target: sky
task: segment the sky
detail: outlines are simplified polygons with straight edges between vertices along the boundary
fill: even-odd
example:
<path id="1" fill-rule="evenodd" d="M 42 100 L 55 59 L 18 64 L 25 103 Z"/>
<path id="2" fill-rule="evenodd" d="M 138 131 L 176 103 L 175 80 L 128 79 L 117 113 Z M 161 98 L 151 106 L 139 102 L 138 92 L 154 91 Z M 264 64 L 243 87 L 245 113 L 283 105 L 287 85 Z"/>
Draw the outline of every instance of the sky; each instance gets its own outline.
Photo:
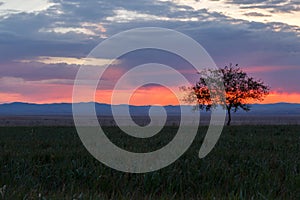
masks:
<path id="1" fill-rule="evenodd" d="M 300 103 L 300 0 L 294 0 L 137 0 L 77 0 L 31 0 L 26 2 L 19 0 L 0 0 L 0 103 L 15 102 L 46 103 L 72 102 L 72 91 L 75 77 L 80 67 L 86 63 L 96 62 L 100 65 L 108 64 L 112 60 L 106 59 L 91 61 L 86 58 L 90 51 L 101 42 L 117 33 L 134 28 L 149 27 L 159 27 L 171 29 L 184 33 L 201 44 L 210 55 L 218 66 L 222 67 L 231 63 L 238 63 L 240 67 L 250 75 L 263 81 L 272 88 L 270 93 L 262 103 L 275 103 L 279 102 Z M 186 71 L 187 62 L 169 53 L 150 50 L 145 50 L 126 55 L 115 61 L 105 74 L 106 85 L 99 86 L 95 95 L 98 102 L 110 103 L 113 85 L 122 74 L 136 65 L 152 62 L 157 62 L 170 65 L 180 71 L 183 65 Z M 154 84 L 139 88 L 132 96 L 129 103 L 137 105 L 156 104 L 178 104 L 178 100 L 170 90 Z M 193 77 L 197 77 L 196 71 L 188 70 L 185 74 Z M 118 103 L 125 103 L 121 96 Z M 126 89 L 122 89 L 119 94 L 126 93 Z M 158 75 L 162 72 L 156 71 L 153 76 Z M 179 86 L 174 83 L 174 88 Z"/>

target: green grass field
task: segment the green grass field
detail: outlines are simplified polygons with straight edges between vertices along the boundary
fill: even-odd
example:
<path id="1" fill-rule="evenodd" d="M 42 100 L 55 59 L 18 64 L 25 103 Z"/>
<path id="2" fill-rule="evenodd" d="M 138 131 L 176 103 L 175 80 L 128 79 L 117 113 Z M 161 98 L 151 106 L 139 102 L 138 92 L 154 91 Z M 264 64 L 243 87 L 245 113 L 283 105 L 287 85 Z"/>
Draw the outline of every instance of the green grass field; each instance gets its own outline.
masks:
<path id="1" fill-rule="evenodd" d="M 206 158 L 199 160 L 198 153 L 207 127 L 201 127 L 193 144 L 181 158 L 171 165 L 158 171 L 144 174 L 129 174 L 116 171 L 102 164 L 91 156 L 85 149 L 78 137 L 75 128 L 69 127 L 0 127 L 0 186 L 1 190 L 0 199 L 150 199 L 300 199 L 300 126 L 234 126 L 225 128 L 220 139 L 211 153 Z M 163 146 L 171 140 L 177 130 L 174 126 L 166 128 L 156 136 L 150 139 L 133 139 L 121 133 L 118 128 L 106 128 L 109 137 L 118 145 L 128 150 L 137 151 L 153 150 Z"/>

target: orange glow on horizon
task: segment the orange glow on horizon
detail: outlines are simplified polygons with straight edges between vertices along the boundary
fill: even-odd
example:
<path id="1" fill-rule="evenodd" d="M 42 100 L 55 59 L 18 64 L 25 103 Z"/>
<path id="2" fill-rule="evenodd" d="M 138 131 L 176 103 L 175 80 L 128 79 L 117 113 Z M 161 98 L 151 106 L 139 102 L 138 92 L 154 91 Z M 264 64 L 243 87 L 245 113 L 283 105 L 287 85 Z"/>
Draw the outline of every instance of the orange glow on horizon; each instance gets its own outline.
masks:
<path id="1" fill-rule="evenodd" d="M 110 104 L 127 104 L 140 106 L 143 105 L 180 105 L 179 101 L 176 96 L 172 91 L 168 89 L 163 87 L 156 86 L 154 87 L 144 88 L 140 88 L 136 90 L 133 94 L 131 94 L 129 99 L 126 98 L 128 93 L 128 91 L 116 91 L 114 92 L 118 94 L 116 96 L 117 98 L 116 103 L 112 103 L 112 91 L 110 90 L 105 90 L 97 91 L 96 96 L 96 101 L 98 102 Z"/>
<path id="2" fill-rule="evenodd" d="M 263 104 L 269 104 L 285 102 L 286 103 L 300 103 L 300 93 L 287 93 L 281 92 L 271 91 L 269 95 L 265 97 L 264 101 L 260 102 Z"/>
<path id="3" fill-rule="evenodd" d="M 16 93 L 0 93 L 0 104 L 4 103 L 19 102 L 24 102 L 41 104 L 60 103 L 72 103 L 72 87 L 68 86 L 57 89 L 57 87 L 54 93 L 53 88 L 48 86 L 47 88 L 48 90 L 47 94 L 43 95 L 39 94 L 32 94 L 24 95 Z M 152 87 L 150 88 L 141 88 L 134 92 L 129 100 L 129 101 L 122 97 L 122 92 L 126 95 L 126 91 L 118 91 L 120 95 L 117 104 L 124 104 L 128 103 L 132 105 L 152 105 L 156 104 L 165 105 L 178 105 L 179 102 L 175 95 L 168 89 L 160 87 Z M 270 104 L 283 102 L 288 103 L 300 103 L 300 93 L 288 93 L 273 91 L 271 91 L 269 95 L 265 97 L 264 101 L 261 102 L 257 101 L 250 102 L 252 103 L 261 104 Z M 111 104 L 111 98 L 112 90 L 102 90 L 96 92 L 96 102 L 102 103 Z M 83 98 L 81 102 L 89 102 L 93 100 Z"/>

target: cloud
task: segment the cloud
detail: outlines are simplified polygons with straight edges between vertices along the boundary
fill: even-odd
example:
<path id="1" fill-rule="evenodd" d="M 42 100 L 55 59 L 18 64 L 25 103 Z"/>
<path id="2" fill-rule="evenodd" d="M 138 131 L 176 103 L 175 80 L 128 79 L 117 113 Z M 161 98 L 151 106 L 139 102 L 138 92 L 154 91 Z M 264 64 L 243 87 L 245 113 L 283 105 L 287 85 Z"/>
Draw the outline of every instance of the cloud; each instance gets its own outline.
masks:
<path id="1" fill-rule="evenodd" d="M 173 17 L 162 16 L 147 14 L 141 12 L 125 10 L 126 9 L 117 9 L 119 10 L 115 10 L 112 12 L 116 15 L 115 16 L 107 17 L 106 20 L 109 21 L 116 23 L 127 23 L 133 21 L 180 21 L 186 22 L 184 21 L 196 21 L 200 20 L 196 17 L 190 17 L 192 16 L 186 17 L 181 17 L 177 18 Z"/>
<path id="2" fill-rule="evenodd" d="M 257 12 L 250 12 L 245 14 L 246 16 L 250 16 L 263 17 L 271 17 L 271 15 L 259 13 Z"/>
<path id="3" fill-rule="evenodd" d="M 236 4 L 240 5 L 240 8 L 245 9 L 261 8 L 262 9 L 272 9 L 273 12 L 288 12 L 299 11 L 300 9 L 300 4 L 298 0 L 230 0 L 229 2 L 233 4 Z"/>
<path id="4" fill-rule="evenodd" d="M 89 51 L 106 37 L 124 30 L 137 27 L 150 26 L 159 26 L 178 30 L 192 36 L 203 44 L 209 49 L 212 54 L 219 54 L 218 51 L 224 49 L 226 44 L 231 42 L 233 48 L 246 49 L 253 46 L 253 50 L 257 52 L 257 48 L 263 46 L 268 49 L 275 51 L 282 49 L 286 42 L 291 46 L 293 42 L 279 40 L 278 38 L 289 38 L 294 41 L 294 46 L 290 49 L 296 48 L 299 39 L 296 35 L 295 28 L 281 23 L 265 23 L 251 22 L 230 18 L 220 13 L 210 12 L 204 9 L 196 12 L 187 6 L 180 6 L 172 2 L 126 1 L 90 1 L 78 1 L 75 3 L 72 1 L 53 1 L 54 5 L 43 12 L 38 14 L 24 13 L 15 14 L 1 21 L 0 43 L 1 49 L 0 56 L 1 60 L 16 60 L 37 57 L 37 56 L 68 57 L 85 57 Z M 273 44 L 264 38 L 266 34 L 271 34 L 270 40 L 276 41 L 277 44 Z M 220 47 L 211 49 L 217 45 Z M 275 34 L 274 31 L 280 32 Z M 231 53 L 234 55 L 235 51 Z"/>
<path id="5" fill-rule="evenodd" d="M 59 1 L 53 0 L 49 8 L 42 12 L 34 13 L 26 12 L 10 14 L 1 19 L 0 44 L 0 59 L 4 60 L 19 59 L 28 57 L 45 56 L 66 56 L 85 57 L 90 50 L 97 44 L 105 38 L 113 33 L 118 32 L 118 28 L 114 28 L 114 23 L 106 19 L 115 16 L 114 10 L 119 8 L 126 7 L 126 12 L 141 12 L 138 10 L 143 10 L 143 13 L 150 13 L 155 17 L 158 12 L 169 13 L 171 8 L 167 5 L 158 5 L 144 0 L 137 3 L 134 1 L 94 1 L 90 0 L 86 1 Z"/>
<path id="6" fill-rule="evenodd" d="M 104 67 L 112 62 L 114 62 L 115 65 L 120 63 L 118 62 L 121 62 L 116 59 L 112 60 L 113 59 L 95 58 L 88 58 L 90 57 L 84 58 L 64 57 L 54 57 L 40 56 L 30 60 L 20 60 L 17 62 L 24 63 L 29 63 L 33 62 L 45 64 L 59 64 L 74 65 L 78 67 L 81 66 L 91 66 Z"/>
<path id="7" fill-rule="evenodd" d="M 127 1 L 122 0 L 110 1 L 79 0 L 75 2 L 70 0 L 63 1 L 53 0 L 40 9 L 29 9 L 25 12 L 12 12 L 6 9 L 5 14 L 0 19 L 0 77 L 11 77 L 10 82 L 14 82 L 19 78 L 26 82 L 33 81 L 44 84 L 70 85 L 75 77 L 80 63 L 98 43 L 118 32 L 138 27 L 153 26 L 175 29 L 190 36 L 204 46 L 219 66 L 225 65 L 231 62 L 236 62 L 253 72 L 255 76 L 262 76 L 273 88 L 283 88 L 290 92 L 298 91 L 297 87 L 300 83 L 297 77 L 300 60 L 300 28 L 298 18 L 292 17 L 299 9 L 300 2 L 294 0 L 290 1 L 268 0 L 236 0 L 215 2 L 226 8 L 222 12 L 211 7 L 204 8 L 208 1 L 198 2 L 205 6 L 195 9 L 194 4 L 180 4 L 175 1 L 150 1 L 146 0 L 136 1 L 131 0 Z M 191 67 L 183 60 L 166 53 L 145 50 L 145 51 L 126 55 L 119 64 L 114 66 L 107 73 L 103 80 L 110 81 L 108 88 L 125 72 L 134 66 L 149 62 L 157 62 L 171 66 L 178 70 L 186 70 L 184 74 L 194 80 L 196 78 Z M 285 23 L 275 18 L 280 16 L 284 19 L 295 18 L 293 23 Z M 240 15 L 234 15 L 230 7 L 239 8 Z M 273 67 L 272 70 L 254 71 L 259 67 Z M 114 51 L 114 49 L 107 49 L 107 51 Z M 292 22 L 291 19 L 284 22 Z M 1 7 L 5 5 L 0 3 Z"/>
<path id="8" fill-rule="evenodd" d="M 75 34 L 67 34 L 66 36 L 62 36 L 59 40 L 55 38 L 59 37 L 55 34 L 41 34 L 34 38 L 27 38 L 23 36 L 16 33 L 10 32 L 0 32 L 0 58 L 1 62 L 6 61 L 28 59 L 40 56 L 54 56 L 59 57 L 63 56 L 68 57 L 72 56 L 75 57 L 85 57 L 92 49 L 97 43 L 93 41 L 87 41 L 76 39 L 78 36 Z M 74 40 L 68 39 L 64 40 L 65 37 L 71 37 L 73 35 Z M 46 35 L 48 35 L 48 40 L 46 39 Z M 37 34 L 36 32 L 32 35 Z"/>
<path id="9" fill-rule="evenodd" d="M 63 79 L 74 80 L 76 76 L 79 67 L 75 65 L 59 64 L 45 64 L 36 62 L 22 63 L 15 62 L 11 62 L 11 63 L 2 64 L 0 70 L 0 78 L 10 77 L 13 78 L 19 78 L 25 81 L 39 81 L 46 80 L 59 79 Z"/>
<path id="10" fill-rule="evenodd" d="M 21 0 L 8 0 L 10 1 L 0 2 L 0 16 L 9 17 L 7 16 L 12 15 L 18 13 L 38 13 L 46 10 L 50 7 L 54 5 L 54 4 L 46 0 L 32 0 L 25 3 Z"/>
<path id="11" fill-rule="evenodd" d="M 267 24 L 251 22 L 243 22 L 238 24 L 218 23 L 204 25 L 197 29 L 186 32 L 202 44 L 215 60 L 219 64 L 233 62 L 243 63 L 249 66 L 261 65 L 278 66 L 285 65 L 298 66 L 300 62 L 299 53 L 300 55 L 299 36 L 295 33 L 287 29 L 281 24 Z M 273 31 L 273 27 L 278 25 L 278 26 L 285 31 L 279 31 L 277 32 Z"/>

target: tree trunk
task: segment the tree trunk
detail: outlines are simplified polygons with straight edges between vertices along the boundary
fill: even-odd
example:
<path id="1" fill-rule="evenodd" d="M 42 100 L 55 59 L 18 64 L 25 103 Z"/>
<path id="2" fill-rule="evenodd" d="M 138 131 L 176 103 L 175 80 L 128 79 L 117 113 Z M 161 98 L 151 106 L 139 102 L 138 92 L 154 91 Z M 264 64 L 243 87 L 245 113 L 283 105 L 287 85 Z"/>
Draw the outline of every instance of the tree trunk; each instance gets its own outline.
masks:
<path id="1" fill-rule="evenodd" d="M 229 106 L 227 109 L 228 117 L 227 126 L 230 126 L 231 120 L 231 109 Z"/>

